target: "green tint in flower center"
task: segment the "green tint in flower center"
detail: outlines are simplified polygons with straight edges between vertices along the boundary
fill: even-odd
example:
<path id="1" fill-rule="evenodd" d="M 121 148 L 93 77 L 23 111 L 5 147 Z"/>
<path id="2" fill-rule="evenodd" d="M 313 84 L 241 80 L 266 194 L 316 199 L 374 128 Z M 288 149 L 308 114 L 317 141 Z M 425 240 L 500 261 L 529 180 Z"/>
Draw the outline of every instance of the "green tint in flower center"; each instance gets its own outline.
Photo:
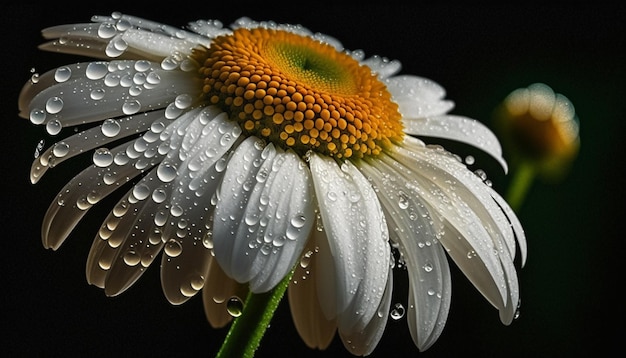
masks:
<path id="1" fill-rule="evenodd" d="M 221 36 L 215 39 L 210 48 L 197 48 L 193 55 L 200 65 L 199 73 L 204 79 L 203 91 L 209 103 L 219 106 L 240 124 L 245 133 L 257 136 L 286 149 L 291 148 L 303 157 L 310 150 L 338 158 L 362 157 L 366 155 L 376 155 L 393 142 L 401 142 L 403 134 L 400 113 L 385 85 L 366 67 L 353 58 L 329 45 L 310 38 L 285 31 L 257 28 L 253 29 L 237 29 L 230 35 Z"/>
<path id="2" fill-rule="evenodd" d="M 315 51 L 308 47 L 302 46 L 292 45 L 288 43 L 280 43 L 267 49 L 266 54 L 269 60 L 276 64 L 280 64 L 280 70 L 290 78 L 302 83 L 306 83 L 319 90 L 347 95 L 356 94 L 356 84 L 345 69 L 332 58 L 325 57 L 319 52 Z"/>

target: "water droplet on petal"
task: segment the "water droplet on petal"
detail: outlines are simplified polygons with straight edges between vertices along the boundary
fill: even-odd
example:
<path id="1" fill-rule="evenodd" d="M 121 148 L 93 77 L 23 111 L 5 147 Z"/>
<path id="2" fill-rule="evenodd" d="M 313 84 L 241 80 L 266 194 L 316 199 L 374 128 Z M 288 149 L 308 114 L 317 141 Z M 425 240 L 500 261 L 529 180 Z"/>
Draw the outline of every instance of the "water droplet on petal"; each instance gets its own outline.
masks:
<path id="1" fill-rule="evenodd" d="M 94 151 L 93 158 L 93 162 L 96 166 L 101 167 L 106 167 L 112 164 L 113 162 L 113 156 L 110 151 L 106 148 L 99 148 Z"/>
<path id="2" fill-rule="evenodd" d="M 113 37 L 117 32 L 117 31 L 114 25 L 110 23 L 103 23 L 99 26 L 98 31 L 98 36 L 102 38 L 107 39 Z"/>
<path id="3" fill-rule="evenodd" d="M 182 252 L 182 246 L 178 241 L 174 239 L 170 239 L 166 244 L 164 250 L 164 251 L 167 255 L 171 257 L 175 257 L 179 256 Z"/>
<path id="4" fill-rule="evenodd" d="M 63 82 L 67 81 L 71 76 L 72 72 L 70 68 L 66 66 L 58 68 L 55 72 L 55 76 L 54 77 L 56 81 L 60 83 Z"/>
<path id="5" fill-rule="evenodd" d="M 106 64 L 101 62 L 92 62 L 87 65 L 87 68 L 85 74 L 87 78 L 93 80 L 97 80 L 102 78 L 106 76 L 108 72 L 108 69 Z"/>
<path id="6" fill-rule="evenodd" d="M 64 103 L 62 99 L 59 97 L 55 96 L 50 98 L 46 101 L 46 111 L 51 114 L 55 114 L 61 111 L 63 107 Z"/>
<path id="7" fill-rule="evenodd" d="M 52 151 L 53 155 L 59 158 L 63 157 L 69 153 L 70 146 L 66 143 L 64 142 L 60 142 L 55 144 Z"/>
<path id="8" fill-rule="evenodd" d="M 230 315 L 234 317 L 238 317 L 242 314 L 244 305 L 242 301 L 239 297 L 233 296 L 227 301 L 226 305 L 227 311 Z"/>
<path id="9" fill-rule="evenodd" d="M 123 258 L 125 263 L 130 266 L 136 266 L 141 261 L 141 257 L 140 256 L 137 252 L 133 250 L 129 250 L 124 256 Z"/>
<path id="10" fill-rule="evenodd" d="M 36 125 L 42 124 L 45 121 L 46 117 L 46 112 L 40 109 L 34 109 L 32 110 L 31 110 L 29 118 L 31 122 L 32 123 Z"/>
<path id="11" fill-rule="evenodd" d="M 116 120 L 112 119 L 106 119 L 102 124 L 101 129 L 102 133 L 107 137 L 111 138 L 114 137 L 119 134 L 121 127 L 119 123 Z"/>
<path id="12" fill-rule="evenodd" d="M 127 115 L 135 114 L 136 113 L 140 110 L 141 106 L 139 102 L 135 100 L 125 102 L 122 106 L 122 111 Z"/>
<path id="13" fill-rule="evenodd" d="M 170 182 L 176 178 L 177 173 L 177 169 L 173 166 L 169 164 L 161 164 L 157 169 L 157 175 L 160 180 L 165 183 Z"/>
<path id="14" fill-rule="evenodd" d="M 62 125 L 60 121 L 56 119 L 55 119 L 53 120 L 52 120 L 46 124 L 46 131 L 51 135 L 56 135 L 60 133 L 62 129 Z"/>
<path id="15" fill-rule="evenodd" d="M 303 255 L 300 261 L 300 266 L 303 268 L 307 268 L 310 263 L 313 253 L 313 252 L 309 250 Z"/>

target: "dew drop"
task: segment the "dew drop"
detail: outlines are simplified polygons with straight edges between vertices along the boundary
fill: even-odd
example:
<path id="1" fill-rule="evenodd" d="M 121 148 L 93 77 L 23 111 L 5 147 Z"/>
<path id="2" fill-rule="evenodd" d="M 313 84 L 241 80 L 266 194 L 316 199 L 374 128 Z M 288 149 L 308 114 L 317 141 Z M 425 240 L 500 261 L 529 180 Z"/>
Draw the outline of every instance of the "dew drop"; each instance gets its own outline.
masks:
<path id="1" fill-rule="evenodd" d="M 214 245 L 213 240 L 213 236 L 212 231 L 207 231 L 202 240 L 202 243 L 204 247 L 210 250 L 213 249 Z"/>
<path id="2" fill-rule="evenodd" d="M 164 189 L 160 188 L 158 188 L 154 190 L 152 194 L 152 200 L 157 203 L 162 203 L 167 197 L 167 193 Z"/>
<path id="3" fill-rule="evenodd" d="M 126 41 L 119 37 L 112 39 L 107 46 L 105 50 L 106 55 L 109 57 L 117 57 L 121 55 L 128 47 L 128 45 Z"/>
<path id="4" fill-rule="evenodd" d="M 275 247 L 281 247 L 285 244 L 286 238 L 284 235 L 279 235 L 273 239 L 272 244 Z"/>
<path id="5" fill-rule="evenodd" d="M 94 151 L 93 158 L 93 163 L 98 167 L 107 167 L 113 163 L 113 156 L 109 150 L 110 149 L 104 148 L 99 148 Z"/>
<path id="6" fill-rule="evenodd" d="M 113 37 L 117 32 L 114 25 L 110 23 L 103 23 L 99 26 L 98 31 L 98 36 L 105 39 Z"/>
<path id="7" fill-rule="evenodd" d="M 70 147 L 67 143 L 63 142 L 59 142 L 54 145 L 52 152 L 54 156 L 60 158 L 66 156 L 69 152 Z"/>
<path id="8" fill-rule="evenodd" d="M 85 74 L 87 78 L 93 80 L 97 80 L 102 78 L 106 76 L 108 72 L 108 69 L 106 64 L 101 62 L 93 62 L 88 64 Z"/>
<path id="9" fill-rule="evenodd" d="M 62 128 L 62 125 L 60 121 L 56 119 L 55 119 L 53 120 L 52 120 L 46 124 L 46 131 L 51 135 L 55 135 L 59 134 Z"/>
<path id="10" fill-rule="evenodd" d="M 313 253 L 311 250 L 309 250 L 303 255 L 300 261 L 300 266 L 303 268 L 307 268 L 309 265 L 310 264 Z"/>
<path id="11" fill-rule="evenodd" d="M 66 80 L 70 79 L 72 73 L 70 68 L 66 66 L 57 69 L 54 76 L 55 80 L 60 83 L 63 82 L 68 81 Z"/>
<path id="12" fill-rule="evenodd" d="M 105 120 L 104 120 L 101 126 L 101 130 L 103 134 L 107 137 L 111 138 L 116 136 L 119 134 L 121 127 L 119 123 L 116 120 L 112 119 L 107 119 Z"/>
<path id="13" fill-rule="evenodd" d="M 101 257 L 98 262 L 98 266 L 103 270 L 109 270 L 111 267 L 111 261 L 105 257 Z"/>
<path id="14" fill-rule="evenodd" d="M 33 83 L 34 84 L 39 82 L 39 77 L 41 76 L 37 73 L 33 73 L 30 80 L 32 84 Z M 33 70 L 34 72 L 34 69 Z"/>
<path id="15" fill-rule="evenodd" d="M 50 98 L 46 101 L 46 111 L 51 114 L 55 114 L 61 111 L 63 107 L 64 103 L 62 99 L 59 97 L 55 96 Z"/>
<path id="16" fill-rule="evenodd" d="M 174 101 L 175 106 L 180 109 L 185 109 L 192 105 L 192 98 L 190 95 L 186 94 L 181 94 L 176 97 Z"/>
<path id="17" fill-rule="evenodd" d="M 191 287 L 195 290 L 198 291 L 202 289 L 204 285 L 205 281 L 205 280 L 204 276 L 197 274 L 191 278 L 190 283 Z"/>
<path id="18" fill-rule="evenodd" d="M 40 109 L 32 109 L 30 113 L 29 118 L 31 122 L 32 123 L 36 125 L 42 124 L 45 121 L 46 117 L 46 112 Z"/>
<path id="19" fill-rule="evenodd" d="M 238 317 L 242 315 L 243 309 L 244 306 L 242 301 L 239 297 L 233 296 L 227 301 L 226 306 L 227 312 L 233 317 Z"/>
<path id="20" fill-rule="evenodd" d="M 161 164 L 157 169 L 157 175 L 160 180 L 165 183 L 171 182 L 171 181 L 175 179 L 177 171 L 175 167 L 169 164 Z"/>
<path id="21" fill-rule="evenodd" d="M 126 264 L 130 266 L 135 266 L 140 263 L 141 259 L 140 255 L 135 251 L 134 250 L 130 250 L 124 255 L 123 259 Z"/>
<path id="22" fill-rule="evenodd" d="M 90 93 L 90 98 L 93 100 L 100 100 L 104 98 L 106 93 L 104 89 L 102 88 L 94 88 Z"/>
<path id="23" fill-rule="evenodd" d="M 475 162 L 475 158 L 473 156 L 469 155 L 465 157 L 465 163 L 468 165 L 473 165 Z"/>
<path id="24" fill-rule="evenodd" d="M 292 218 L 290 222 L 293 227 L 296 228 L 302 228 L 306 222 L 306 217 L 302 214 L 298 214 Z"/>
<path id="25" fill-rule="evenodd" d="M 404 307 L 401 303 L 396 303 L 393 308 L 390 312 L 390 317 L 394 320 L 398 320 L 404 317 L 406 311 Z"/>
<path id="26" fill-rule="evenodd" d="M 152 86 L 159 84 L 161 81 L 161 79 L 159 75 L 158 74 L 154 72 L 151 72 L 147 75 L 146 80 L 146 84 L 148 84 Z"/>
<path id="27" fill-rule="evenodd" d="M 39 141 L 35 149 L 34 154 L 34 158 L 38 158 L 40 155 L 40 154 L 44 147 L 45 143 L 45 142 L 43 139 Z"/>
<path id="28" fill-rule="evenodd" d="M 150 188 L 145 184 L 138 184 L 133 187 L 133 191 L 132 192 L 134 197 L 139 201 L 144 200 L 150 195 Z"/>
<path id="29" fill-rule="evenodd" d="M 182 252 L 182 246 L 178 241 L 174 239 L 170 239 L 166 244 L 164 250 L 164 251 L 167 255 L 171 257 L 175 257 L 179 256 Z"/>
<path id="30" fill-rule="evenodd" d="M 408 196 L 405 192 L 401 191 L 398 194 L 398 205 L 400 209 L 404 210 L 408 208 L 409 206 L 409 200 Z"/>
<path id="31" fill-rule="evenodd" d="M 129 100 L 131 101 L 126 101 L 122 106 L 122 110 L 124 114 L 129 115 L 137 113 L 140 110 L 141 106 L 139 102 L 135 100 Z"/>

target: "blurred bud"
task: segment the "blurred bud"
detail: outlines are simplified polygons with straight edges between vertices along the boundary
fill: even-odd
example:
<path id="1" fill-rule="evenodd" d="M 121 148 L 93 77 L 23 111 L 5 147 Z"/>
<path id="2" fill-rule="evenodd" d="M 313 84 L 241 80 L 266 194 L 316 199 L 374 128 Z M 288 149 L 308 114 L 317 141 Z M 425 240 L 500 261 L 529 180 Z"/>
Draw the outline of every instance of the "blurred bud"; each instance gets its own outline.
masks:
<path id="1" fill-rule="evenodd" d="M 560 94 L 555 94 L 549 86 L 541 83 L 535 83 L 526 88 L 517 89 L 510 93 L 498 107 L 495 113 L 495 129 L 498 133 L 504 147 L 505 152 L 510 156 L 510 160 L 513 166 L 518 165 L 522 161 L 533 166 L 538 174 L 547 179 L 559 179 L 567 173 L 571 163 L 577 155 L 580 147 L 579 126 L 573 105 L 566 97 Z"/>

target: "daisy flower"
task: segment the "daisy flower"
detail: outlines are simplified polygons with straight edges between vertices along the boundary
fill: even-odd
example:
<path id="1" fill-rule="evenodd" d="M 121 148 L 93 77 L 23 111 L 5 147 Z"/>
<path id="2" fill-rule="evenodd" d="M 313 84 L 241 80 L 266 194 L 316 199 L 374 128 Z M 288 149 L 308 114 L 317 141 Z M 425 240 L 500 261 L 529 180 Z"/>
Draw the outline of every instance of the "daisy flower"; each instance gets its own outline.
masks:
<path id="1" fill-rule="evenodd" d="M 87 260 L 86 279 L 112 297 L 126 291 L 158 258 L 163 292 L 171 304 L 181 304 L 201 291 L 207 318 L 214 327 L 223 327 L 232 320 L 228 304 L 251 293 L 267 293 L 289 276 L 288 299 L 295 327 L 308 347 L 325 349 L 337 333 L 353 355 L 370 355 L 383 334 L 391 306 L 394 267 L 402 266 L 408 273 L 407 324 L 418 350 L 426 350 L 438 339 L 445 325 L 451 301 L 450 258 L 498 311 L 502 322 L 510 325 L 518 309 L 519 292 L 515 261 L 517 249 L 525 262 L 526 246 L 522 226 L 504 199 L 454 155 L 415 137 L 437 137 L 463 142 L 484 150 L 506 167 L 497 138 L 479 121 L 448 113 L 453 107 L 441 86 L 426 78 L 400 74 L 400 62 L 345 49 L 337 39 L 299 26 L 241 18 L 227 28 L 214 19 L 192 22 L 184 29 L 114 12 L 111 16 L 94 16 L 91 23 L 61 25 L 42 30 L 47 41 L 41 49 L 90 57 L 89 61 L 68 65 L 33 77 L 24 87 L 19 98 L 20 115 L 45 128 L 50 135 L 62 135 L 64 128 L 77 126 L 77 131 L 49 146 L 33 163 L 30 178 L 34 184 L 50 169 L 81 153 L 92 153 L 93 162 L 63 187 L 43 218 L 43 246 L 57 250 L 88 210 L 116 190 L 127 190 L 97 232 Z"/>
<path id="2" fill-rule="evenodd" d="M 538 172 L 547 178 L 559 178 L 563 176 L 577 155 L 580 147 L 579 122 L 573 105 L 569 99 L 560 93 L 555 93 L 552 88 L 543 83 L 534 83 L 527 87 L 515 89 L 507 96 L 496 110 L 496 127 L 502 136 L 505 147 L 513 156 L 513 163 L 518 166 L 520 162 L 528 162 L 537 168 Z"/>

